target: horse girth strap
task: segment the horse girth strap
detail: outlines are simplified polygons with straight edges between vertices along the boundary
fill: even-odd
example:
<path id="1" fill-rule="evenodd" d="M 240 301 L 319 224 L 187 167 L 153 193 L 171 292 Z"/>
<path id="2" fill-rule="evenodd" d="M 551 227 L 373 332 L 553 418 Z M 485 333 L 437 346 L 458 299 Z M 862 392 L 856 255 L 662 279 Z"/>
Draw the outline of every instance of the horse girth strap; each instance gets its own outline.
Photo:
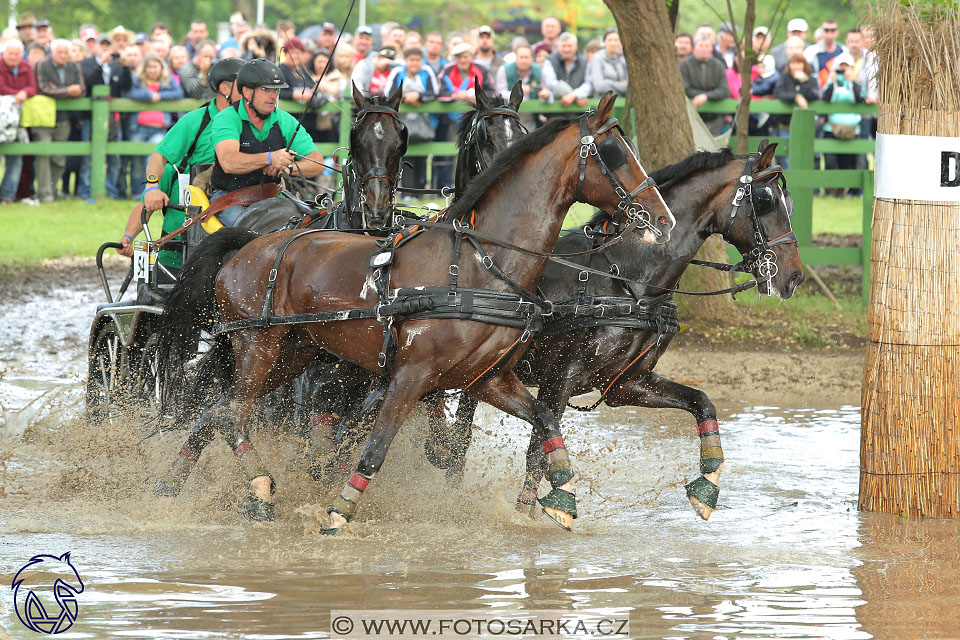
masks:
<path id="1" fill-rule="evenodd" d="M 275 183 L 266 183 L 242 188 L 224 195 L 219 198 L 206 209 L 191 217 L 186 218 L 184 225 L 174 231 L 163 236 L 157 241 L 156 246 L 162 246 L 194 224 L 201 223 L 211 216 L 233 206 L 247 206 L 265 199 L 276 197 L 280 192 L 280 186 Z"/>

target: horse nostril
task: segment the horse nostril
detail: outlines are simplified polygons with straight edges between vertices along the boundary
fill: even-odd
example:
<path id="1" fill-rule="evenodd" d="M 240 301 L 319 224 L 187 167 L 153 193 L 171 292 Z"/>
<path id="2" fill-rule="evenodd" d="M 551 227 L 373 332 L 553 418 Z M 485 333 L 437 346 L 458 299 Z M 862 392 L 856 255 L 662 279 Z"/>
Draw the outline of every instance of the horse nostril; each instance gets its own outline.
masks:
<path id="1" fill-rule="evenodd" d="M 668 224 L 669 220 L 664 216 L 660 216 L 658 219 L 658 223 L 664 226 Z"/>

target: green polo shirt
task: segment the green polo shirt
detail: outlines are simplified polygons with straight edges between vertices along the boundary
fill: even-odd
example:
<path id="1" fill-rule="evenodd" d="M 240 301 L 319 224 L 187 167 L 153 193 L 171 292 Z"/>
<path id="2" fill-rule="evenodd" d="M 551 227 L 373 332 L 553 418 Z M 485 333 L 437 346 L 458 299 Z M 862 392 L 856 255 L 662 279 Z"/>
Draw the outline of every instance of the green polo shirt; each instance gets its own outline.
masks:
<path id="1" fill-rule="evenodd" d="M 245 105 L 241 103 L 240 108 L 228 108 L 218 113 L 211 125 L 212 129 L 213 147 L 223 140 L 239 140 L 244 120 L 250 122 Z M 277 107 L 264 122 L 262 129 L 258 129 L 251 124 L 251 129 L 255 138 L 261 142 L 267 138 L 274 123 L 279 122 L 280 131 L 285 141 L 289 143 L 298 125 L 297 118 Z M 290 148 L 294 152 L 305 156 L 317 150 L 310 136 L 303 127 L 299 128 Z"/>
<path id="2" fill-rule="evenodd" d="M 215 101 L 211 100 L 209 105 L 194 110 L 179 119 L 175 125 L 165 134 L 163 140 L 156 146 L 156 152 L 161 154 L 170 164 L 179 165 L 195 140 L 197 144 L 187 163 L 188 167 L 203 163 L 212 163 L 214 159 L 214 145 L 212 141 L 212 130 L 213 122 L 218 113 Z M 209 123 L 198 139 L 197 134 L 203 121 L 204 113 L 209 113 L 210 119 Z"/>

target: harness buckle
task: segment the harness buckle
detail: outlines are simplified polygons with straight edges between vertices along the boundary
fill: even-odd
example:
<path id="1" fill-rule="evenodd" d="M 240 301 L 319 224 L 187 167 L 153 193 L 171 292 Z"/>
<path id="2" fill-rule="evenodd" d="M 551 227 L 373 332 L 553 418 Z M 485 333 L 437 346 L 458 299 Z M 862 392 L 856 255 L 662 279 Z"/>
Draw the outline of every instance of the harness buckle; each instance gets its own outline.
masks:
<path id="1" fill-rule="evenodd" d="M 541 314 L 542 317 L 548 317 L 553 315 L 554 311 L 554 303 L 550 300 L 544 300 L 544 302 L 547 306 L 548 311 L 542 311 Z"/>
<path id="2" fill-rule="evenodd" d="M 582 146 L 588 147 L 594 143 L 595 139 L 593 135 L 589 135 L 582 136 L 580 141 Z"/>
<path id="3" fill-rule="evenodd" d="M 272 268 L 268 276 L 268 282 L 272 282 L 276 281 L 278 273 L 278 271 L 276 268 Z"/>
<path id="4" fill-rule="evenodd" d="M 529 339 L 531 335 L 531 331 L 529 329 L 525 329 L 522 335 L 521 334 L 520 342 L 521 344 L 526 343 Z"/>
<path id="5" fill-rule="evenodd" d="M 626 303 L 618 305 L 618 314 L 624 316 L 628 316 L 632 314 L 633 306 L 631 303 Z"/>
<path id="6" fill-rule="evenodd" d="M 459 269 L 458 265 L 454 264 L 451 264 L 448 270 L 450 276 L 458 276 L 459 274 Z"/>
<path id="7" fill-rule="evenodd" d="M 753 179 L 753 176 L 749 174 L 745 174 L 740 177 L 740 182 L 744 184 L 748 184 L 752 183 Z"/>
<path id="8" fill-rule="evenodd" d="M 383 351 L 378 354 L 378 367 L 382 369 L 386 369 L 386 364 L 387 356 Z"/>
<path id="9" fill-rule="evenodd" d="M 621 272 L 619 267 L 616 263 L 612 263 L 610 267 L 610 271 L 612 275 L 616 276 L 620 276 Z"/>
<path id="10" fill-rule="evenodd" d="M 396 214 L 394 218 L 394 222 L 395 226 L 401 227 L 405 226 L 406 222 L 405 217 L 401 214 Z"/>
<path id="11" fill-rule="evenodd" d="M 744 187 L 739 187 L 736 192 L 735 197 L 732 202 L 734 207 L 739 207 L 746 193 Z M 734 217 L 736 213 L 734 210 Z"/>
<path id="12" fill-rule="evenodd" d="M 484 255 L 481 260 L 481 264 L 485 269 L 490 270 L 493 266 L 493 262 L 492 258 L 488 255 Z"/>
<path id="13" fill-rule="evenodd" d="M 594 307 L 593 312 L 593 316 L 596 318 L 603 318 L 605 314 L 606 308 L 603 304 L 599 304 Z"/>
<path id="14" fill-rule="evenodd" d="M 188 217 L 187 217 L 184 222 L 184 226 L 183 224 L 184 229 L 186 229 L 191 226 L 194 222 L 194 218 Z"/>
<path id="15" fill-rule="evenodd" d="M 580 271 L 579 274 L 578 278 L 580 282 L 587 282 L 589 277 L 589 273 L 586 271 Z"/>

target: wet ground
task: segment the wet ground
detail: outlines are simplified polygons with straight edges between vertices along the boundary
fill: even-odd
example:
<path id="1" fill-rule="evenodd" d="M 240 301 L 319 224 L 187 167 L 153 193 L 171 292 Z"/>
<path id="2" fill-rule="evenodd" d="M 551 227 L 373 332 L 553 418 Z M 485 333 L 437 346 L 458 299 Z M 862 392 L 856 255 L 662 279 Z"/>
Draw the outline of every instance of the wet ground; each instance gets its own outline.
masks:
<path id="1" fill-rule="evenodd" d="M 665 373 L 706 390 L 718 405 L 727 460 L 721 482 L 720 508 L 707 523 L 695 517 L 681 486 L 695 475 L 699 456 L 692 420 L 682 412 L 621 409 L 566 416 L 565 434 L 577 468 L 580 517 L 572 534 L 513 510 L 530 427 L 483 407 L 462 488 L 451 490 L 421 456 L 422 420 L 413 418 L 400 433 L 381 474 L 372 482 L 349 535 L 335 539 L 317 536 L 310 514 L 332 497 L 287 462 L 288 444 L 255 437 L 278 476 L 278 522 L 270 526 L 247 523 L 235 513 L 244 488 L 226 445 L 212 444 L 179 499 L 152 497 L 151 486 L 179 448 L 180 433 L 142 441 L 142 424 L 87 425 L 81 417 L 87 327 L 101 295 L 87 272 L 82 286 L 55 276 L 7 296 L 12 302 L 0 310 L 0 403 L 5 408 L 0 433 L 0 637 L 38 638 L 17 619 L 10 585 L 17 570 L 35 554 L 70 554 L 83 583 L 77 622 L 62 638 L 329 638 L 331 609 L 453 609 L 505 614 L 519 610 L 542 609 L 631 618 L 629 638 L 960 638 L 960 522 L 912 520 L 857 512 L 859 359 L 856 354 L 717 352 L 679 348 L 663 364 Z"/>

